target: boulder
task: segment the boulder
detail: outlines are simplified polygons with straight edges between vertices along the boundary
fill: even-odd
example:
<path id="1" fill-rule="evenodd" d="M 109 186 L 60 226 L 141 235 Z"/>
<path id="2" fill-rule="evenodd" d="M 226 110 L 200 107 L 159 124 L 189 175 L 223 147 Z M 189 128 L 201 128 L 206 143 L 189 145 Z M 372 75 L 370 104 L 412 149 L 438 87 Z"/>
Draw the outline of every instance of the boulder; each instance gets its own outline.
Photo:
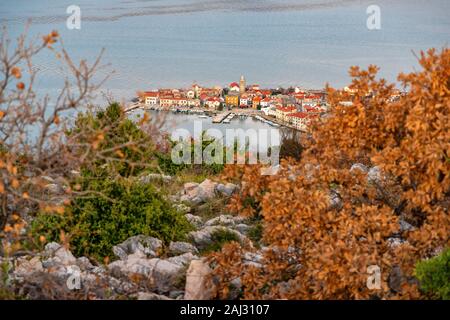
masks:
<path id="1" fill-rule="evenodd" d="M 185 216 L 189 223 L 195 227 L 197 228 L 201 228 L 203 226 L 202 219 L 198 216 L 197 216 L 190 214 L 186 214 Z"/>
<path id="2" fill-rule="evenodd" d="M 36 256 L 29 260 L 25 259 L 21 259 L 17 261 L 17 265 L 14 271 L 14 272 L 17 276 L 22 277 L 27 276 L 35 272 L 39 272 L 43 271 L 43 266 L 38 256 Z"/>
<path id="3" fill-rule="evenodd" d="M 150 259 L 154 261 L 154 268 L 152 274 L 152 278 L 153 284 L 159 291 L 164 292 L 168 292 L 176 286 L 178 281 L 182 276 L 182 272 L 184 268 L 184 265 L 171 262 L 166 260 L 156 259 Z"/>
<path id="4" fill-rule="evenodd" d="M 76 264 L 76 259 L 70 251 L 63 246 L 53 242 L 47 244 L 44 251 L 43 255 L 44 259 L 42 262 L 43 267 L 46 268 L 52 267 L 60 265 L 64 266 Z"/>
<path id="5" fill-rule="evenodd" d="M 238 188 L 238 186 L 232 183 L 228 183 L 226 184 L 217 184 L 216 189 L 217 192 L 225 196 L 231 196 Z"/>
<path id="6" fill-rule="evenodd" d="M 180 266 L 185 266 L 189 265 L 192 260 L 196 260 L 200 258 L 190 252 L 189 252 L 177 256 L 166 259 L 167 262 L 173 263 Z"/>
<path id="7" fill-rule="evenodd" d="M 65 297 L 72 298 L 71 293 L 73 289 L 81 289 L 85 292 L 89 292 L 91 299 L 110 299 L 138 292 L 139 284 L 135 283 L 133 279 L 128 279 L 121 276 L 116 278 L 103 267 L 93 266 L 86 257 L 82 257 L 75 259 L 70 251 L 63 246 L 56 243 L 49 243 L 41 253 L 33 257 L 26 256 L 9 258 L 7 261 L 11 266 L 10 281 L 20 289 L 20 294 L 29 299 L 53 299 L 56 297 Z M 147 265 L 144 262 L 140 251 L 135 254 L 130 256 L 128 263 L 136 265 L 135 269 L 139 273 L 148 274 L 152 275 L 155 268 L 154 264 Z M 41 290 L 48 280 L 57 285 L 51 288 L 51 292 Z M 117 265 L 121 267 L 125 267 L 125 261 L 119 260 Z"/>
<path id="8" fill-rule="evenodd" d="M 195 245 L 201 248 L 207 247 L 213 241 L 212 237 L 213 233 L 221 230 L 229 232 L 235 234 L 241 243 L 246 243 L 249 241 L 248 238 L 237 231 L 223 226 L 208 226 L 198 231 L 192 231 L 187 235 L 193 241 Z"/>
<path id="9" fill-rule="evenodd" d="M 177 300 L 182 300 L 184 297 L 184 290 L 174 290 L 170 292 L 169 293 L 169 298 Z"/>
<path id="10" fill-rule="evenodd" d="M 198 196 L 202 201 L 206 201 L 214 197 L 215 195 L 215 191 L 217 184 L 217 183 L 212 181 L 209 179 L 205 179 L 198 187 Z"/>
<path id="11" fill-rule="evenodd" d="M 190 264 L 186 274 L 185 294 L 184 297 L 185 300 L 210 300 L 214 298 L 216 294 L 217 290 L 216 286 L 211 282 L 210 275 L 212 271 L 210 267 L 202 260 L 193 260 Z"/>
<path id="12" fill-rule="evenodd" d="M 192 191 L 198 188 L 199 187 L 199 183 L 191 182 L 189 182 L 184 184 L 184 193 L 187 194 Z"/>
<path id="13" fill-rule="evenodd" d="M 377 184 L 381 183 L 382 179 L 381 171 L 379 167 L 377 166 L 373 166 L 368 172 L 368 182 L 374 183 Z"/>
<path id="14" fill-rule="evenodd" d="M 118 258 L 122 260 L 126 260 L 127 256 L 135 253 L 139 251 L 147 256 L 153 257 L 157 257 L 159 254 L 159 252 L 163 245 L 162 241 L 156 238 L 142 235 L 138 235 L 129 238 L 120 244 L 113 247 L 113 252 Z"/>
<path id="15" fill-rule="evenodd" d="M 130 255 L 127 260 L 122 260 L 114 261 L 107 266 L 115 277 L 140 275 L 149 280 L 155 288 L 161 292 L 168 292 L 176 283 L 184 266 L 169 261 L 156 258 L 148 259 L 141 256 L 139 254 Z"/>
<path id="16" fill-rule="evenodd" d="M 185 253 L 189 253 L 198 254 L 198 250 L 196 247 L 189 243 L 185 242 L 171 242 L 169 245 L 169 252 L 174 255 L 180 255 Z"/>
<path id="17" fill-rule="evenodd" d="M 239 232 L 242 234 L 246 235 L 248 231 L 249 231 L 251 227 L 250 226 L 246 224 L 240 223 L 241 224 L 237 224 L 234 228 Z"/>
<path id="18" fill-rule="evenodd" d="M 352 165 L 350 169 L 350 172 L 354 172 L 358 171 L 362 173 L 366 173 L 368 172 L 368 168 L 363 164 L 359 163 L 356 163 Z"/>
<path id="19" fill-rule="evenodd" d="M 76 263 L 82 270 L 86 270 L 89 271 L 94 269 L 94 267 L 91 262 L 90 262 L 88 258 L 84 257 L 80 257 L 76 259 Z"/>

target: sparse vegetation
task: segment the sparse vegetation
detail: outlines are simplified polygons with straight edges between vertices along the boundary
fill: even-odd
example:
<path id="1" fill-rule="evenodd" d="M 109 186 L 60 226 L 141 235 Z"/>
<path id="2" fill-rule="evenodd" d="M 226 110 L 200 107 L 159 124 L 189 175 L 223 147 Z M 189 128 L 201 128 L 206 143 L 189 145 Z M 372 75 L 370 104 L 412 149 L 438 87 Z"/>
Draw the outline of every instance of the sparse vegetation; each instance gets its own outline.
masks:
<path id="1" fill-rule="evenodd" d="M 445 300 L 450 300 L 450 250 L 448 247 L 439 255 L 430 259 L 421 261 L 416 265 L 415 274 L 419 280 L 421 290 L 433 297 Z"/>

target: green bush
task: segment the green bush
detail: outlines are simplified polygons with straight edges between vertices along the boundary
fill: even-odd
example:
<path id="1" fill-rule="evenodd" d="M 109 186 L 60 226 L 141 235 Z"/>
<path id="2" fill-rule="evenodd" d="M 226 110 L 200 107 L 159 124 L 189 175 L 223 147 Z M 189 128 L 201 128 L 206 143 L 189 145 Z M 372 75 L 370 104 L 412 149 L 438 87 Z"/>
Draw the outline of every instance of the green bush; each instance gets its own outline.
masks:
<path id="1" fill-rule="evenodd" d="M 448 247 L 439 255 L 431 259 L 419 262 L 416 266 L 415 273 L 420 282 L 420 286 L 423 291 L 434 296 L 435 297 L 446 300 L 450 300 L 450 250 Z"/>
<path id="2" fill-rule="evenodd" d="M 43 234 L 48 241 L 60 241 L 60 230 L 64 231 L 70 242 L 71 248 L 76 256 L 84 255 L 99 259 L 112 255 L 112 247 L 132 236 L 142 234 L 156 237 L 166 242 L 174 240 L 183 240 L 186 234 L 192 228 L 182 213 L 176 211 L 153 186 L 134 182 L 121 178 L 94 180 L 90 181 L 90 190 L 100 191 L 104 195 L 86 198 L 81 197 L 76 199 L 65 215 L 58 216 L 41 214 L 32 222 L 32 233 L 36 238 Z"/>
<path id="3" fill-rule="evenodd" d="M 97 132 L 104 136 L 98 147 L 98 151 L 103 151 L 103 157 L 93 159 L 92 163 L 87 162 L 88 166 L 83 166 L 81 169 L 83 174 L 87 176 L 96 177 L 119 174 L 124 177 L 135 176 L 150 168 L 154 168 L 157 162 L 156 153 L 157 149 L 150 135 L 144 131 L 136 124 L 132 120 L 128 119 L 118 103 L 111 103 L 105 110 L 101 110 L 94 114 L 93 112 L 80 113 L 75 122 L 75 127 L 66 133 L 70 136 L 85 132 L 90 133 Z M 80 134 L 78 138 L 80 144 L 87 143 L 91 144 L 93 138 L 92 134 L 84 135 Z M 116 148 L 122 146 L 119 150 Z"/>

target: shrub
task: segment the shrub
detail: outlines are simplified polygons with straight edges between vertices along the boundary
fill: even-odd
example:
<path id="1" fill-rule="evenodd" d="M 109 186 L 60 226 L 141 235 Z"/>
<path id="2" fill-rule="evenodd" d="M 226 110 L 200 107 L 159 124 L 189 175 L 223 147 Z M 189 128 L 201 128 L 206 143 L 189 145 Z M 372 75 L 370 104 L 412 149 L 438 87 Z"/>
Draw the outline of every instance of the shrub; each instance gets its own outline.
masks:
<path id="1" fill-rule="evenodd" d="M 420 286 L 422 290 L 438 298 L 446 300 L 450 300 L 450 249 L 448 248 L 439 255 L 428 260 L 419 261 L 416 266 L 415 273 L 420 282 Z"/>
<path id="2" fill-rule="evenodd" d="M 146 118 L 144 117 L 138 125 L 128 118 L 118 103 L 112 103 L 104 110 L 100 110 L 95 114 L 92 112 L 80 113 L 77 118 L 75 123 L 75 127 L 68 131 L 67 136 L 76 136 L 81 132 L 99 132 L 94 141 L 85 141 L 84 136 L 79 139 L 78 144 L 89 143 L 93 144 L 92 148 L 96 150 L 98 154 L 90 162 L 85 162 L 82 167 L 83 175 L 91 177 L 96 177 L 113 176 L 117 174 L 125 177 L 138 175 L 144 170 L 155 170 L 157 163 L 157 159 L 156 155 L 158 151 L 150 131 L 152 129 L 145 126 Z M 87 137 L 87 139 L 92 139 L 92 137 Z"/>
<path id="3" fill-rule="evenodd" d="M 95 180 L 91 182 L 90 189 L 101 191 L 101 195 L 90 198 L 78 198 L 68 209 L 68 213 L 60 216 L 39 215 L 32 225 L 32 233 L 37 237 L 44 235 L 48 241 L 63 241 L 60 237 L 60 231 L 64 231 L 64 237 L 69 240 L 73 252 L 77 255 L 86 255 L 98 259 L 112 255 L 112 247 L 132 236 L 142 234 L 156 237 L 166 242 L 173 240 L 182 240 L 191 227 L 183 215 L 175 210 L 167 200 L 157 191 L 151 185 L 138 183 L 117 177 L 116 179 Z"/>
<path id="4" fill-rule="evenodd" d="M 378 67 L 370 66 L 366 71 L 353 66 L 349 71 L 353 79 L 349 91 L 328 89 L 329 115 L 312 123 L 311 134 L 304 142 L 305 149 L 299 161 L 292 159 L 282 160 L 278 175 L 262 177 L 257 166 L 233 166 L 225 169 L 224 174 L 232 181 L 242 181 L 241 192 L 233 196 L 229 209 L 247 216 L 261 216 L 264 220 L 263 240 L 271 250 L 265 252 L 264 268 L 254 269 L 240 263 L 234 248 L 212 256 L 217 265 L 215 272 L 226 283 L 241 276 L 245 299 L 363 299 L 375 296 L 383 299 L 421 297 L 418 288 L 412 282 L 402 283 L 402 291 L 394 293 L 389 287 L 389 274 L 397 265 L 407 280 L 413 275 L 416 262 L 429 256 L 437 247 L 448 247 L 450 225 L 448 217 L 450 198 L 450 136 L 450 93 L 449 89 L 450 67 L 450 49 L 443 49 L 441 53 L 431 50 L 427 53 L 422 53 L 419 62 L 423 70 L 398 77 L 407 93 L 401 93 L 383 79 L 377 79 Z M 374 291 L 367 287 L 367 267 L 375 264 L 382 269 L 381 289 Z M 379 176 L 349 169 L 356 163 L 361 163 L 369 167 L 378 166 Z M 387 239 L 399 234 L 408 241 L 395 249 Z M 415 230 L 401 232 L 399 219 L 411 222 Z"/>
<path id="5" fill-rule="evenodd" d="M 98 152 L 98 156 L 83 164 L 80 175 L 72 179 L 71 184 L 76 192 L 76 196 L 62 215 L 40 213 L 32 224 L 31 232 L 37 238 L 44 236 L 47 241 L 68 241 L 75 255 L 85 255 L 98 259 L 112 255 L 112 247 L 132 236 L 142 234 L 156 237 L 166 242 L 173 240 L 182 240 L 191 227 L 183 215 L 175 210 L 165 198 L 163 193 L 150 184 L 143 184 L 138 181 L 137 175 L 157 168 L 157 149 L 150 134 L 142 127 L 128 119 L 118 103 L 112 103 L 107 108 L 96 113 L 89 112 L 78 116 L 75 126 L 67 135 L 75 135 L 79 132 L 100 130 L 100 137 L 94 142 L 94 147 Z M 86 142 L 80 139 L 79 144 Z"/>

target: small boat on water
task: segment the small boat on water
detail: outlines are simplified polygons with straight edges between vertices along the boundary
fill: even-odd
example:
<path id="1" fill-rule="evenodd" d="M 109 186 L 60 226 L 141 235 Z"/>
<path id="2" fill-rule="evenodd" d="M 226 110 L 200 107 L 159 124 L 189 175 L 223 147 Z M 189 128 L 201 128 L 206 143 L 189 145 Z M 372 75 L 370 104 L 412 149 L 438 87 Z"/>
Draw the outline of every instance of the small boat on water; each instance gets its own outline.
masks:
<path id="1" fill-rule="evenodd" d="M 201 115 L 200 114 L 199 118 L 205 119 L 209 117 L 206 115 Z"/>

